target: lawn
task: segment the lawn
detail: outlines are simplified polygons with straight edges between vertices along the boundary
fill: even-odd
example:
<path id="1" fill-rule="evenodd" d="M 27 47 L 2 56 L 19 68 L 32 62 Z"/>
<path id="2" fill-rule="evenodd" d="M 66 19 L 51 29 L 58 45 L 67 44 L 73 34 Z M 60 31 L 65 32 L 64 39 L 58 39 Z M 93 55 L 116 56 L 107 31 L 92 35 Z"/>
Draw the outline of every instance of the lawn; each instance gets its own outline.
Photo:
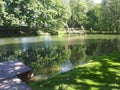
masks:
<path id="1" fill-rule="evenodd" d="M 53 78 L 47 80 L 41 81 L 30 81 L 29 84 L 31 86 L 32 90 L 120 90 L 120 51 L 116 52 L 114 52 L 110 54 L 108 54 L 101 56 L 97 56 L 90 59 L 88 63 L 84 64 L 74 68 L 74 69 L 68 72 L 57 75 Z"/>

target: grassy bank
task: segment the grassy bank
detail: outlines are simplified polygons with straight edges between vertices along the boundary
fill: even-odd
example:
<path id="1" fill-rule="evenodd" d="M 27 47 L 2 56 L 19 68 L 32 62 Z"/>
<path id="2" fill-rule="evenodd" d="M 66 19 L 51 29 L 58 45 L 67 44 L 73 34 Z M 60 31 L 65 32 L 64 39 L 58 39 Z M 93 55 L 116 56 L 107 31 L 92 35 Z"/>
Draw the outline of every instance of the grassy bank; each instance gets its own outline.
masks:
<path id="1" fill-rule="evenodd" d="M 120 51 L 118 52 L 116 52 L 109 54 L 101 56 L 97 56 L 89 60 L 89 62 L 87 64 L 81 65 L 68 72 L 60 74 L 55 77 L 48 80 L 42 81 L 33 81 L 29 82 L 29 84 L 32 88 L 32 90 L 120 90 Z"/>

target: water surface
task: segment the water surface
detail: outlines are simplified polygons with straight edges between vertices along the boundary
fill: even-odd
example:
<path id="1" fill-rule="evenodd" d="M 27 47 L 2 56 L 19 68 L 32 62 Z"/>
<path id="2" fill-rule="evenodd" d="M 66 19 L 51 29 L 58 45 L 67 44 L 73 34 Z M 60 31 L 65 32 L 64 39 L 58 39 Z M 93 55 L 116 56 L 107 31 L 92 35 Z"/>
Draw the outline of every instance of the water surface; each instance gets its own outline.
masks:
<path id="1" fill-rule="evenodd" d="M 89 58 L 97 55 L 101 55 L 107 53 L 109 53 L 115 51 L 120 50 L 120 36 L 118 35 L 87 35 L 85 36 L 47 36 L 31 37 L 27 37 L 9 38 L 1 38 L 0 41 L 0 61 L 7 61 L 11 60 L 18 59 L 22 61 L 33 69 L 34 74 L 40 79 L 51 77 L 57 74 L 62 72 L 66 72 L 70 70 L 76 66 L 82 64 L 87 63 L 87 62 Z"/>

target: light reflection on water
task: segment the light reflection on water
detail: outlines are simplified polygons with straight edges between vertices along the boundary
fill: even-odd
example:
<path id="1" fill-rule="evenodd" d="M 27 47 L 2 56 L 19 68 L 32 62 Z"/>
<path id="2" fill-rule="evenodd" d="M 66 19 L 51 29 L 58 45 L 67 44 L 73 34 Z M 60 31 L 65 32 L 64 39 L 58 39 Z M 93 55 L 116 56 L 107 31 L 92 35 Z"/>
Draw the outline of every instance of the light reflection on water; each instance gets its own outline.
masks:
<path id="1" fill-rule="evenodd" d="M 73 67 L 73 66 L 70 60 L 68 60 L 68 61 L 62 64 L 61 68 L 61 72 L 65 72 L 70 71 Z"/>

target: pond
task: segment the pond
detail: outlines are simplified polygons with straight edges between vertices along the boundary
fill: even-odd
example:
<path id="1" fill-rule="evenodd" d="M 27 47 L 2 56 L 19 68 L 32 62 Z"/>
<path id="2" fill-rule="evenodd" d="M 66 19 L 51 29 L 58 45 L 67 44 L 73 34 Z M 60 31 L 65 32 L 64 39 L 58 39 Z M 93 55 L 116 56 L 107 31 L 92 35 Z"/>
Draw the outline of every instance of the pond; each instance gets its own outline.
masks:
<path id="1" fill-rule="evenodd" d="M 120 36 L 118 35 L 88 35 L 84 36 L 48 36 L 30 37 L 26 37 L 8 38 L 1 38 L 0 41 L 0 62 L 5 61 L 13 60 L 18 59 L 24 62 L 24 63 L 32 68 L 35 76 L 40 80 L 49 78 L 53 76 L 62 72 L 66 72 L 81 64 L 87 63 L 88 58 L 90 58 L 97 55 L 101 55 L 106 53 L 110 53 L 114 51 L 120 50 Z"/>

